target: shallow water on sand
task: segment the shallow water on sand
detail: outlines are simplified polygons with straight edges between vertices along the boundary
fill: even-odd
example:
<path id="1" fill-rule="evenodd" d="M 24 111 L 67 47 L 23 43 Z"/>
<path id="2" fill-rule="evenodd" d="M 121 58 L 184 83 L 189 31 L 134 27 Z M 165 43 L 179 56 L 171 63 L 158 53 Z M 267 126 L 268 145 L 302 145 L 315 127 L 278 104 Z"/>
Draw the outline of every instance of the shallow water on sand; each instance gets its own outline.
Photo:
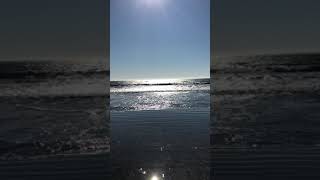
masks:
<path id="1" fill-rule="evenodd" d="M 208 167 L 209 163 L 209 138 L 208 134 L 209 112 L 207 111 L 202 112 L 198 111 L 194 112 L 190 111 L 162 111 L 115 112 L 111 116 L 112 121 L 111 125 L 112 129 L 112 162 L 116 169 L 114 176 L 115 179 L 126 176 L 125 179 L 130 179 L 141 178 L 145 179 L 154 174 L 158 174 L 160 178 L 163 174 L 168 179 L 208 179 L 209 175 Z"/>
<path id="2" fill-rule="evenodd" d="M 199 79 L 197 80 L 175 80 L 120 82 L 113 82 L 113 86 L 111 89 L 111 105 L 112 153 L 112 163 L 114 168 L 113 179 L 151 179 L 153 176 L 159 179 L 209 179 L 209 131 L 208 127 L 209 123 L 209 107 L 210 103 L 209 92 L 209 79 Z"/>

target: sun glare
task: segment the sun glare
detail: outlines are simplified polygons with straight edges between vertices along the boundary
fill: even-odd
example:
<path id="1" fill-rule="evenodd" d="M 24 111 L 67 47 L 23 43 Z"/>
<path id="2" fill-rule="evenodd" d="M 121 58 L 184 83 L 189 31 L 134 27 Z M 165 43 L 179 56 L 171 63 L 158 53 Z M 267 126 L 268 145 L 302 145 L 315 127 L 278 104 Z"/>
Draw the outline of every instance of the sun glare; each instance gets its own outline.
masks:
<path id="1" fill-rule="evenodd" d="M 156 85 L 163 84 L 170 84 L 177 83 L 183 81 L 180 79 L 151 79 L 147 80 L 138 80 L 135 82 L 142 84 Z"/>
<path id="2" fill-rule="evenodd" d="M 139 0 L 145 7 L 152 8 L 161 8 L 164 4 L 166 0 Z"/>
<path id="3" fill-rule="evenodd" d="M 159 178 L 155 175 L 153 176 L 152 176 L 151 180 L 159 180 Z"/>

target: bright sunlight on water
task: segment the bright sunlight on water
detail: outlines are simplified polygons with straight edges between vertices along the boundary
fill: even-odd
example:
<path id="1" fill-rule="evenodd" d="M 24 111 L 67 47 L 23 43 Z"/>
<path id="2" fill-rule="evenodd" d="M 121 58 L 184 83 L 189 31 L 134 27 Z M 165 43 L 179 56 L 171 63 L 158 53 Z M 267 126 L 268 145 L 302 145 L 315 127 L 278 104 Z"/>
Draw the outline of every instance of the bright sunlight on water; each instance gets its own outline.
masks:
<path id="1" fill-rule="evenodd" d="M 111 110 L 115 111 L 140 110 L 154 110 L 177 109 L 209 109 L 209 83 L 210 83 L 209 79 L 192 79 L 188 80 L 176 79 L 158 79 L 156 80 L 146 80 L 124 81 L 115 81 L 111 82 Z"/>

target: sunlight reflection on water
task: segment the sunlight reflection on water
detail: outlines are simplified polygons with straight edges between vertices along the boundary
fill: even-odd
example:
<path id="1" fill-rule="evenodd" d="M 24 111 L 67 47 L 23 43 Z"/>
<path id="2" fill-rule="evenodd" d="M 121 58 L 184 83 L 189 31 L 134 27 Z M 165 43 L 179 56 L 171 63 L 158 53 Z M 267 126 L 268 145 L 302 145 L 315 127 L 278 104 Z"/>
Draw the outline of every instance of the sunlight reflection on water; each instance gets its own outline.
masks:
<path id="1" fill-rule="evenodd" d="M 207 79 L 189 80 L 174 80 L 170 79 L 168 80 L 151 80 L 131 81 L 113 82 L 111 90 L 111 109 L 119 111 L 136 110 L 153 110 L 176 109 L 205 108 L 209 107 L 208 101 L 209 95 L 209 91 L 210 87 Z"/>
<path id="2" fill-rule="evenodd" d="M 209 158 L 205 147 L 208 147 L 209 139 L 208 131 L 210 99 L 209 89 L 210 89 L 209 79 L 194 79 L 192 80 L 154 80 L 132 81 L 125 81 L 111 82 L 111 92 L 110 97 L 111 111 L 111 128 L 113 131 L 113 150 L 112 154 L 116 157 L 119 164 L 124 163 L 125 167 L 119 171 L 119 177 L 122 172 L 129 172 L 125 179 L 161 180 L 168 179 L 207 179 L 208 175 L 206 167 L 206 160 Z"/>
<path id="3" fill-rule="evenodd" d="M 165 176 L 164 172 L 156 171 L 146 170 L 142 168 L 141 167 L 138 171 L 144 176 L 148 179 L 146 180 L 162 180 L 166 177 Z"/>

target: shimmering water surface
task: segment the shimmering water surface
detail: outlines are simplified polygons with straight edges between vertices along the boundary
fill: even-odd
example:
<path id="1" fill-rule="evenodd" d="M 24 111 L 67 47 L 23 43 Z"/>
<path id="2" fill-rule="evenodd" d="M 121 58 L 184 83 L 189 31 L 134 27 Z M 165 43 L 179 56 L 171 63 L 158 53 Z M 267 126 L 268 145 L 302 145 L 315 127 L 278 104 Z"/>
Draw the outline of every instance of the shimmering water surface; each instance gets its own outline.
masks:
<path id="1" fill-rule="evenodd" d="M 112 162 L 115 169 L 113 179 L 202 179 L 209 179 L 209 110 L 210 102 L 209 93 L 210 83 L 209 79 L 200 79 L 178 80 L 168 79 L 166 80 L 155 80 L 121 81 L 111 82 L 111 96 L 110 94 L 111 114 L 112 144 Z"/>
<path id="2" fill-rule="evenodd" d="M 111 103 L 110 101 L 112 111 L 127 111 L 156 110 L 208 110 L 210 103 L 209 99 L 210 81 L 209 79 L 197 79 L 183 80 L 165 79 L 160 80 L 151 80 L 129 81 L 117 81 L 111 82 Z"/>

